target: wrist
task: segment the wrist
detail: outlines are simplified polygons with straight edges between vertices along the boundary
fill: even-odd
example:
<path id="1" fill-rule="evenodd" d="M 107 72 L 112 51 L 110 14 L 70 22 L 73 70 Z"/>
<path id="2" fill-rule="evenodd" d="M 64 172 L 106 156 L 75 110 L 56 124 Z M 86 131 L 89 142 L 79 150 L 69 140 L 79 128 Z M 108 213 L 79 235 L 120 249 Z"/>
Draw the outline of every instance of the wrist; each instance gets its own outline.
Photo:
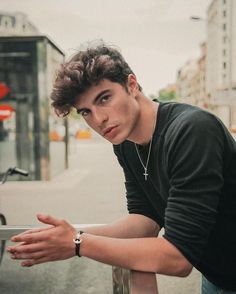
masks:
<path id="1" fill-rule="evenodd" d="M 75 245 L 75 255 L 78 255 L 76 256 L 80 257 L 82 256 L 80 252 L 80 246 L 82 242 L 83 241 L 81 237 L 84 232 L 83 231 L 79 231 L 76 235 L 74 239 L 73 240 L 73 241 Z"/>

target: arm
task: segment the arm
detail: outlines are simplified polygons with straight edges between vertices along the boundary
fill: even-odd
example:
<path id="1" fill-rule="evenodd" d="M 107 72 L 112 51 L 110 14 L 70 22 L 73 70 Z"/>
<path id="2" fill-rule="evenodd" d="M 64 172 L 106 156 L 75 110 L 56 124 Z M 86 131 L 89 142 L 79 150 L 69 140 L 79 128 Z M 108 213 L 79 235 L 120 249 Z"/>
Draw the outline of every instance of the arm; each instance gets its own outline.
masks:
<path id="1" fill-rule="evenodd" d="M 153 237 L 157 236 L 160 230 L 159 226 L 156 222 L 149 218 L 145 216 L 137 214 L 130 214 L 110 224 L 102 226 L 92 227 L 87 228 L 82 231 L 95 235 L 111 237 L 118 238 L 132 238 L 149 237 Z"/>
<path id="2" fill-rule="evenodd" d="M 85 232 L 82 236 L 81 251 L 81 255 L 105 263 L 135 270 L 153 272 L 170 275 L 185 276 L 190 272 L 191 266 L 178 250 L 166 240 L 162 238 L 152 238 L 154 237 L 144 238 L 120 239 L 93 235 Z M 30 266 L 45 262 L 66 259 L 75 256 L 75 245 L 72 240 L 76 233 L 73 227 L 63 220 L 59 220 L 49 216 L 39 215 L 39 219 L 45 223 L 52 225 L 53 227 L 49 229 L 40 230 L 30 233 L 22 234 L 12 238 L 12 241 L 19 242 L 25 242 L 17 246 L 8 247 L 8 251 L 11 252 L 13 259 L 23 259 L 22 266 Z M 139 234 L 143 231 L 137 230 Z"/>
<path id="3" fill-rule="evenodd" d="M 186 111 L 181 119 L 170 127 L 164 146 L 167 155 L 168 169 L 168 173 L 170 180 L 169 196 L 165 213 L 165 233 L 163 237 L 178 248 L 191 263 L 198 268 L 206 262 L 205 255 L 209 250 L 209 245 L 213 236 L 217 229 L 219 207 L 224 181 L 224 141 L 225 141 L 222 127 L 215 117 L 210 114 L 197 110 L 190 112 Z"/>
<path id="4" fill-rule="evenodd" d="M 188 275 L 192 271 L 192 266 L 180 252 L 177 248 L 164 238 L 144 238 L 122 239 L 117 239 L 91 235 L 89 234 L 83 234 L 81 237 L 82 241 L 80 249 L 81 255 L 104 263 L 130 269 L 138 271 L 151 272 L 173 276 L 178 276 L 183 277 Z"/>

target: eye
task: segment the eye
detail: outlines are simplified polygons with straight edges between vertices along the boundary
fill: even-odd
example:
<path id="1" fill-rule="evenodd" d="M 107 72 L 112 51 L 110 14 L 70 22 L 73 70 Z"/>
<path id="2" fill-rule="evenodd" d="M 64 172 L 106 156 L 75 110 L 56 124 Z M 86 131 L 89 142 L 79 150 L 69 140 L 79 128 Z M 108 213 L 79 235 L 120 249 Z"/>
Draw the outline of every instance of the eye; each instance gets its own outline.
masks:
<path id="1" fill-rule="evenodd" d="M 85 109 L 80 109 L 82 110 L 77 110 L 77 113 L 83 116 L 84 117 L 85 117 L 91 112 L 89 110 Z"/>
<path id="2" fill-rule="evenodd" d="M 106 95 L 102 97 L 101 96 L 100 103 L 100 104 L 104 104 L 105 103 L 110 99 L 110 95 Z"/>

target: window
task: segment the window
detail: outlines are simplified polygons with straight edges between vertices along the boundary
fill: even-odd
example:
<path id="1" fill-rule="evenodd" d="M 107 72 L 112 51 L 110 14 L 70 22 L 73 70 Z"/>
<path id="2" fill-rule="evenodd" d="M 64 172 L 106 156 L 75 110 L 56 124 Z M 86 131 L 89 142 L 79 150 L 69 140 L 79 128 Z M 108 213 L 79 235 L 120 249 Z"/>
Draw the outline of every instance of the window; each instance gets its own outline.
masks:
<path id="1" fill-rule="evenodd" d="M 226 23 L 224 23 L 222 27 L 224 31 L 225 29 L 226 31 Z"/>
<path id="2" fill-rule="evenodd" d="M 226 56 L 226 51 L 227 53 L 226 49 L 223 49 L 222 51 L 222 55 L 225 56 Z"/>
<path id="3" fill-rule="evenodd" d="M 223 43 L 226 43 L 227 41 L 227 36 L 223 36 Z"/>
<path id="4" fill-rule="evenodd" d="M 227 63 L 225 62 L 223 62 L 223 68 L 226 69 L 227 67 Z"/>
<path id="5" fill-rule="evenodd" d="M 227 15 L 226 10 L 223 10 L 223 17 L 226 17 Z"/>
<path id="6" fill-rule="evenodd" d="M 2 27 L 8 28 L 12 26 L 11 19 L 9 17 L 5 16 L 4 18 L 3 16 L 1 21 L 0 19 L 0 23 L 4 26 Z"/>

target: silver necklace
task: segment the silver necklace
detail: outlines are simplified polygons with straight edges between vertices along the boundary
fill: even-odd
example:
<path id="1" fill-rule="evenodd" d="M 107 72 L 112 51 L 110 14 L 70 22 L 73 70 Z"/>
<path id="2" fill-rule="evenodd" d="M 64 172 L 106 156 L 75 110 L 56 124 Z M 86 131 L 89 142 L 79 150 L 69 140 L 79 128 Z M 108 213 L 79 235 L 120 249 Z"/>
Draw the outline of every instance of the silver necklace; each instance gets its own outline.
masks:
<path id="1" fill-rule="evenodd" d="M 147 180 L 148 175 L 149 175 L 147 171 L 148 171 L 148 167 L 150 156 L 152 144 L 153 139 L 153 135 L 152 134 L 151 140 L 149 146 L 148 154 L 146 164 L 146 166 L 143 162 L 138 150 L 136 143 L 135 144 L 135 148 L 139 159 L 144 169 L 144 173 L 143 174 L 146 182 Z"/>
<path id="2" fill-rule="evenodd" d="M 155 118 L 153 128 L 152 136 L 149 144 L 149 148 L 146 162 L 146 166 L 144 163 L 138 150 L 136 143 L 133 144 L 135 144 L 135 148 L 139 159 L 141 164 L 143 166 L 144 172 L 143 174 L 145 179 L 146 182 L 149 174 L 148 173 L 148 167 L 151 151 L 152 146 L 153 138 L 154 133 L 156 124 L 156 116 Z"/>

